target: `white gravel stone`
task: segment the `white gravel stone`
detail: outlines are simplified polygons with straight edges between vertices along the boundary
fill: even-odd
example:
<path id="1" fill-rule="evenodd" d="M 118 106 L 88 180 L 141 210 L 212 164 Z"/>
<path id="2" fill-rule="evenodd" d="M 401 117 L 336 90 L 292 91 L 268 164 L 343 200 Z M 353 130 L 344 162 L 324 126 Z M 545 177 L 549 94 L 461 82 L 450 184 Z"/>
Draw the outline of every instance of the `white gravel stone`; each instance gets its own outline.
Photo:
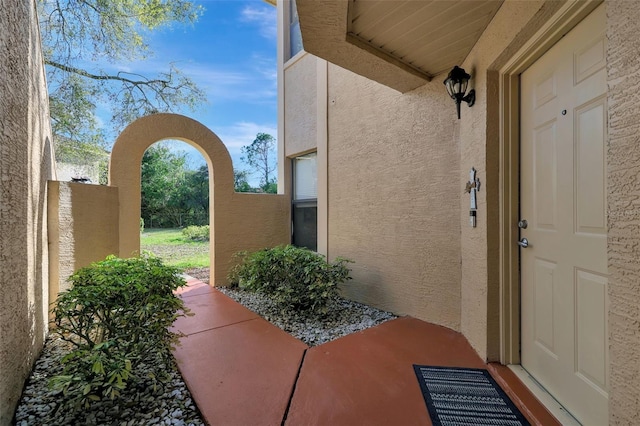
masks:
<path id="1" fill-rule="evenodd" d="M 280 328 L 311 346 L 319 345 L 353 333 L 361 331 L 397 317 L 391 313 L 339 297 L 329 302 L 328 311 L 324 316 L 317 316 L 291 311 L 282 312 L 269 297 L 261 293 L 253 292 L 235 288 L 218 287 L 219 290 Z"/>
<path id="2" fill-rule="evenodd" d="M 144 383 L 127 389 L 118 401 L 105 400 L 94 403 L 89 409 L 71 413 L 60 407 L 61 395 L 48 389 L 48 382 L 51 377 L 62 373 L 61 359 L 69 350 L 67 344 L 59 338 L 49 337 L 45 343 L 44 350 L 36 363 L 28 380 L 15 415 L 15 424 L 21 426 L 125 425 L 130 426 L 146 426 L 153 424 L 202 426 L 204 423 L 175 365 L 160 367 L 169 373 L 170 377 L 166 384 L 153 391 L 153 386 Z M 308 345 L 315 346 L 374 326 L 397 317 L 393 314 L 365 305 L 338 297 L 331 301 L 326 315 L 321 317 L 292 312 L 282 312 L 267 296 L 238 289 L 218 288 L 222 292 Z M 138 376 L 143 378 L 151 366 L 139 365 Z"/>
<path id="3" fill-rule="evenodd" d="M 123 392 L 122 398 L 116 401 L 106 400 L 96 402 L 88 409 L 72 413 L 60 406 L 62 395 L 48 389 L 49 378 L 62 373 L 61 359 L 69 350 L 66 343 L 58 338 L 51 336 L 46 340 L 44 350 L 35 365 L 26 385 L 15 415 L 15 424 L 22 426 L 124 425 L 131 426 L 146 426 L 159 423 L 153 419 L 166 406 L 165 413 L 172 413 L 171 419 L 197 426 L 204 424 L 175 365 L 168 366 L 162 365 L 155 366 L 169 373 L 169 379 L 164 387 L 159 386 L 157 392 L 153 392 L 153 387 L 143 382 L 138 386 L 131 386 Z M 137 372 L 140 377 L 144 377 L 151 366 L 141 366 Z"/>

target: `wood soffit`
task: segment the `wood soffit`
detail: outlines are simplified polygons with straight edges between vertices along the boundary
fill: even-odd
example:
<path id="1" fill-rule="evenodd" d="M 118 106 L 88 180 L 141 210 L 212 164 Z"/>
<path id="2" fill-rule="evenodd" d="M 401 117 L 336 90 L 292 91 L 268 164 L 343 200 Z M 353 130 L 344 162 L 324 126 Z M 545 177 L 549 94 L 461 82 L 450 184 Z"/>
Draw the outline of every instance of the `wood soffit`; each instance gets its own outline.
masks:
<path id="1" fill-rule="evenodd" d="M 296 0 L 305 51 L 402 92 L 411 90 L 424 84 L 436 76 L 463 62 L 502 4 L 503 0 L 450 1 L 433 0 Z"/>

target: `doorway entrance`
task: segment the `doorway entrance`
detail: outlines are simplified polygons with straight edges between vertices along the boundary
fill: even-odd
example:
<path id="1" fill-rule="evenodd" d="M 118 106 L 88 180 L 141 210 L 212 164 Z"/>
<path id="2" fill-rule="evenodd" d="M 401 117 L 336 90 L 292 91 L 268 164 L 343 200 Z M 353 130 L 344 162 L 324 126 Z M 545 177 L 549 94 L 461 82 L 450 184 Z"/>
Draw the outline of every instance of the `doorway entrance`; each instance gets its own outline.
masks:
<path id="1" fill-rule="evenodd" d="M 605 152 L 607 136 L 605 7 L 601 5 L 523 72 L 520 78 L 520 206 L 521 364 L 546 390 L 584 424 L 604 424 L 608 423 L 607 266 L 606 180 L 606 159 Z"/>

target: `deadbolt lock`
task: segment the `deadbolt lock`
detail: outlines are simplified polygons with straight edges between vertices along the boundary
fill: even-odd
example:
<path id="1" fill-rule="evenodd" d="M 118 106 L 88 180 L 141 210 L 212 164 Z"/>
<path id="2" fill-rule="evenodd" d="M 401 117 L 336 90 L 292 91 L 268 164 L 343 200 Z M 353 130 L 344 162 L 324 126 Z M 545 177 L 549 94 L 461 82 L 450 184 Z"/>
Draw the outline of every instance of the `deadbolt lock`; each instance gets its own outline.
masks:
<path id="1" fill-rule="evenodd" d="M 518 227 L 522 229 L 526 229 L 528 226 L 528 221 L 523 219 L 518 222 Z"/>

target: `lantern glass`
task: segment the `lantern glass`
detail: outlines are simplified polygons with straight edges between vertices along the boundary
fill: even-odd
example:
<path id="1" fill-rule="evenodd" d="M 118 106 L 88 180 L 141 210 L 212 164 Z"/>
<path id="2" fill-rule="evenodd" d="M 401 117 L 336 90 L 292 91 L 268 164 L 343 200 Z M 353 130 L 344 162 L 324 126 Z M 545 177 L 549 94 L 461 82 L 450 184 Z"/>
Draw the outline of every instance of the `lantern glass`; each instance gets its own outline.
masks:
<path id="1" fill-rule="evenodd" d="M 450 97 L 456 102 L 456 106 L 458 118 L 460 118 L 460 104 L 463 100 L 471 107 L 475 102 L 475 90 L 472 89 L 467 95 L 468 84 L 471 76 L 465 72 L 465 70 L 455 65 L 454 67 L 448 75 L 444 82 L 447 91 Z"/>
<path id="2" fill-rule="evenodd" d="M 470 75 L 468 74 L 462 69 L 457 66 L 455 66 L 449 74 L 447 78 L 444 82 L 448 93 L 454 99 L 461 99 L 465 94 L 467 90 L 469 79 L 470 81 Z"/>

